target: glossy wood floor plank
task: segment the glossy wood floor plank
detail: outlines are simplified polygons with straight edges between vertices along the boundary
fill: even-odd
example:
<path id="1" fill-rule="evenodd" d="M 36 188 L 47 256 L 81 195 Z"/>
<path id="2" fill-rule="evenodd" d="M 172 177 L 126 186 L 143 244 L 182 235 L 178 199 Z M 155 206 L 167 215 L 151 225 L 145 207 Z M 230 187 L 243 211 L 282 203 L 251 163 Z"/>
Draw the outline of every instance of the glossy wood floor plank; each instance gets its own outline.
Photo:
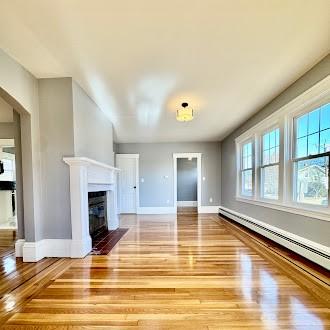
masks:
<path id="1" fill-rule="evenodd" d="M 42 282 L 38 291 L 31 293 L 30 297 L 21 297 L 24 301 L 17 307 L 3 326 L 3 329 L 189 329 L 330 329 L 330 316 L 327 302 L 308 291 L 309 278 L 296 282 L 291 274 L 287 272 L 285 262 L 264 251 L 268 247 L 260 245 L 253 246 L 247 241 L 255 239 L 234 226 L 214 215 L 200 215 L 183 212 L 177 215 L 148 215 L 144 216 L 126 215 L 121 217 L 121 227 L 131 228 L 107 256 L 92 256 L 72 261 L 57 261 L 49 273 L 37 279 Z M 323 285 L 324 295 L 329 294 L 329 288 Z M 24 293 L 28 290 L 28 286 L 20 290 Z"/>

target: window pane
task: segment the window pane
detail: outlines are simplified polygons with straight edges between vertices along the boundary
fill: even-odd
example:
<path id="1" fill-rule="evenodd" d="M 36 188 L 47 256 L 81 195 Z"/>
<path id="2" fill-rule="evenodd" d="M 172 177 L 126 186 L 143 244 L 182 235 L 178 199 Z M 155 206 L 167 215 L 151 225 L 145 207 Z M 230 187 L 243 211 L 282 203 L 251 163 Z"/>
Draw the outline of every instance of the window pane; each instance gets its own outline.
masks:
<path id="1" fill-rule="evenodd" d="M 317 133 L 308 136 L 308 154 L 310 155 L 314 155 L 319 153 L 319 133 Z"/>
<path id="2" fill-rule="evenodd" d="M 248 196 L 252 196 L 252 170 L 247 170 L 242 172 L 242 195 Z"/>
<path id="3" fill-rule="evenodd" d="M 326 152 L 330 152 L 330 129 L 326 129 L 328 130 L 321 131 L 320 134 L 320 153 Z"/>
<path id="4" fill-rule="evenodd" d="M 271 131 L 269 134 L 270 148 L 271 148 L 275 147 L 276 141 L 276 137 L 275 130 Z"/>
<path id="5" fill-rule="evenodd" d="M 302 137 L 297 140 L 296 151 L 296 157 L 298 158 L 307 156 L 307 137 Z"/>
<path id="6" fill-rule="evenodd" d="M 269 148 L 269 134 L 267 133 L 268 134 L 264 134 L 263 137 L 263 150 L 268 150 Z"/>
<path id="7" fill-rule="evenodd" d="M 248 155 L 252 155 L 252 143 L 249 143 L 248 146 Z"/>
<path id="8" fill-rule="evenodd" d="M 270 151 L 270 163 L 275 163 L 276 161 L 276 151 L 275 147 L 273 148 L 271 148 Z"/>
<path id="9" fill-rule="evenodd" d="M 276 130 L 276 146 L 279 146 L 280 142 L 279 140 L 280 138 L 280 132 L 278 127 Z"/>
<path id="10" fill-rule="evenodd" d="M 319 157 L 319 158 L 307 160 L 299 161 L 297 162 L 295 167 L 296 187 L 296 198 L 297 202 L 317 205 L 328 206 L 328 175 L 329 157 Z"/>
<path id="11" fill-rule="evenodd" d="M 308 118 L 308 114 L 305 115 L 298 118 L 297 119 L 297 138 L 299 138 L 307 135 Z"/>
<path id="12" fill-rule="evenodd" d="M 247 159 L 247 168 L 252 168 L 252 156 L 248 156 Z"/>
<path id="13" fill-rule="evenodd" d="M 329 128 L 330 128 L 330 103 L 329 103 L 325 105 L 321 108 L 320 127 L 320 129 L 323 130 Z"/>
<path id="14" fill-rule="evenodd" d="M 262 187 L 263 197 L 265 198 L 274 199 L 278 199 L 278 192 L 279 172 L 279 165 L 275 165 L 273 166 L 266 167 L 262 169 Z"/>
<path id="15" fill-rule="evenodd" d="M 263 165 L 268 165 L 269 163 L 269 150 L 267 150 L 263 152 Z"/>
<path id="16" fill-rule="evenodd" d="M 315 110 L 309 113 L 308 124 L 308 134 L 311 134 L 319 131 L 319 120 L 320 110 L 318 109 Z"/>
<path id="17" fill-rule="evenodd" d="M 279 146 L 277 146 L 276 149 L 275 158 L 275 162 L 279 162 Z"/>

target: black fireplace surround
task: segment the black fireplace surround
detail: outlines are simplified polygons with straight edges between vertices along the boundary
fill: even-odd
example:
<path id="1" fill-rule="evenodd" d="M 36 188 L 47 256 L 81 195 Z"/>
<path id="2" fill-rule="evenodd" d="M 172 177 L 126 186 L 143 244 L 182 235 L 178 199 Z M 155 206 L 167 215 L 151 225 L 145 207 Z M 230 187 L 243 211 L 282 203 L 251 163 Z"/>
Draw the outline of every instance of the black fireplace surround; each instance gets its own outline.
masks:
<path id="1" fill-rule="evenodd" d="M 89 214 L 89 231 L 92 238 L 98 234 L 104 231 L 108 231 L 107 216 L 107 198 L 105 190 L 98 192 L 88 192 Z"/>

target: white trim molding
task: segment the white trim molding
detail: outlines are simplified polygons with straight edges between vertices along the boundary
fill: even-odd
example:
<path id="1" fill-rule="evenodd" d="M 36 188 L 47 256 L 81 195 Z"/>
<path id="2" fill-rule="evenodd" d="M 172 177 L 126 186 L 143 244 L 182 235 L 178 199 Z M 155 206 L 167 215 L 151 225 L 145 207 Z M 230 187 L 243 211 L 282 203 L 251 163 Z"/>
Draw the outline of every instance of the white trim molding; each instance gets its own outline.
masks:
<path id="1" fill-rule="evenodd" d="M 197 158 L 197 205 L 199 209 L 201 206 L 201 202 L 202 196 L 201 192 L 202 188 L 201 189 L 202 177 L 202 164 L 201 166 L 202 158 L 202 153 L 173 153 L 173 187 L 174 205 L 175 211 L 177 208 L 177 159 L 180 158 Z"/>
<path id="2" fill-rule="evenodd" d="M 268 224 L 264 222 L 227 208 L 220 205 L 219 209 L 219 213 L 224 215 L 229 218 L 274 241 L 299 254 L 316 263 L 329 270 L 330 270 L 330 247 L 320 244 L 297 235 Z"/>
<path id="3" fill-rule="evenodd" d="M 75 243 L 70 239 L 46 239 L 35 242 L 25 242 L 25 240 L 18 240 L 15 245 L 15 251 L 16 257 L 23 257 L 23 262 L 36 262 L 46 257 L 70 257 L 72 249 L 72 245 Z"/>
<path id="4" fill-rule="evenodd" d="M 137 214 L 158 214 L 176 214 L 176 211 L 177 213 L 176 207 L 139 207 L 138 210 Z"/>
<path id="5" fill-rule="evenodd" d="M 24 239 L 18 239 L 17 241 L 16 239 L 15 246 L 15 256 L 18 257 L 23 257 L 23 248 L 25 241 Z"/>
<path id="6" fill-rule="evenodd" d="M 218 214 L 219 210 L 219 206 L 199 206 L 198 209 L 198 213 L 211 213 Z"/>
<path id="7" fill-rule="evenodd" d="M 177 207 L 197 207 L 198 205 L 197 201 L 177 201 Z"/>

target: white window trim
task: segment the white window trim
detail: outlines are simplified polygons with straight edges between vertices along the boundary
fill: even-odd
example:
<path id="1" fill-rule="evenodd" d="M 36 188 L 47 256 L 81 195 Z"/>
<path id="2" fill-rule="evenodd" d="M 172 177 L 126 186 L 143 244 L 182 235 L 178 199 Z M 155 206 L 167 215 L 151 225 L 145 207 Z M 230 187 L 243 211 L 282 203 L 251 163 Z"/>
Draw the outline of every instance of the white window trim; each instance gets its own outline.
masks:
<path id="1" fill-rule="evenodd" d="M 264 207 L 266 207 L 322 220 L 330 221 L 330 207 L 316 206 L 294 202 L 292 188 L 293 168 L 291 158 L 293 151 L 293 122 L 294 118 L 308 112 L 326 102 L 330 102 L 330 76 L 327 77 L 282 107 L 235 139 L 236 147 L 236 162 L 237 166 L 236 189 L 236 200 Z M 261 189 L 259 180 L 260 166 L 261 139 L 263 134 L 268 130 L 276 126 L 280 128 L 280 158 L 279 181 L 279 196 L 278 200 L 266 199 L 261 196 Z M 254 146 L 254 171 L 253 196 L 249 197 L 241 194 L 241 180 L 240 176 L 241 170 L 241 146 L 251 138 Z"/>

